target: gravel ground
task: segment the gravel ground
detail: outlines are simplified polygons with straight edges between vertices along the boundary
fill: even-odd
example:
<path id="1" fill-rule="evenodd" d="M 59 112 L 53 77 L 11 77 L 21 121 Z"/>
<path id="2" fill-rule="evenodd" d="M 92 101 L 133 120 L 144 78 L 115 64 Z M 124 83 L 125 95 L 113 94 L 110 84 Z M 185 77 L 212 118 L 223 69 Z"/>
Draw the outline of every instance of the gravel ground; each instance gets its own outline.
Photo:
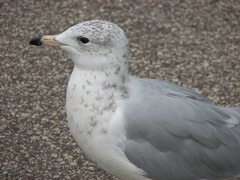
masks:
<path id="1" fill-rule="evenodd" d="M 0 4 L 1 37 L 0 44 L 1 59 L 0 74 L 1 116 L 0 137 L 0 179 L 111 179 L 115 179 L 100 169 L 84 155 L 74 141 L 67 126 L 65 107 L 65 96 L 67 84 L 73 65 L 66 54 L 59 49 L 29 46 L 28 43 L 31 37 L 42 34 L 52 34 L 59 33 L 71 26 L 82 21 L 94 19 L 101 19 L 111 21 L 117 24 L 125 30 L 130 42 L 131 51 L 130 70 L 131 74 L 139 77 L 165 79 L 174 82 L 179 85 L 193 89 L 209 98 L 215 103 L 222 106 L 240 106 L 240 0 L 176 0 L 172 1 L 164 0 L 155 1 L 151 0 L 112 1 L 74 0 L 70 1 L 44 0 L 40 1 L 20 0 L 2 0 Z"/>

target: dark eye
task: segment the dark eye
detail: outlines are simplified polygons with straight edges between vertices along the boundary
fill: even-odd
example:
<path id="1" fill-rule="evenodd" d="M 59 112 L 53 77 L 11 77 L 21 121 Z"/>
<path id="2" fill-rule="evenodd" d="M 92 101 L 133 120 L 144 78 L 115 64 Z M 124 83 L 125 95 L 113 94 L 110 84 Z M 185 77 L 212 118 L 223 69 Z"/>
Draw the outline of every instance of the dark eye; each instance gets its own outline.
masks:
<path id="1" fill-rule="evenodd" d="M 89 41 L 89 39 L 85 37 L 78 37 L 77 39 L 84 44 L 87 44 Z"/>

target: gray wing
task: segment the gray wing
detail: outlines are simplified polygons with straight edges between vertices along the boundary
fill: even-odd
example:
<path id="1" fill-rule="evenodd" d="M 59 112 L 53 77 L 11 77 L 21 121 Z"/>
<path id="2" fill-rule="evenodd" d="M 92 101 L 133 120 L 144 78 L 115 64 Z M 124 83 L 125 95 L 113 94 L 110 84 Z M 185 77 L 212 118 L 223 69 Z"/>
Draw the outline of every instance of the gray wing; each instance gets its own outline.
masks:
<path id="1" fill-rule="evenodd" d="M 141 88 L 137 93 L 132 96 L 124 106 L 124 114 L 126 122 L 125 128 L 127 135 L 127 139 L 124 152 L 128 159 L 134 164 L 145 171 L 148 178 L 154 179 L 177 180 L 190 180 L 203 178 L 212 179 L 217 179 L 234 176 L 240 173 L 240 128 L 239 124 L 240 118 L 240 114 L 236 110 L 240 112 L 240 108 L 221 108 L 214 105 L 200 95 L 194 92 L 164 81 L 150 80 L 139 79 Z"/>

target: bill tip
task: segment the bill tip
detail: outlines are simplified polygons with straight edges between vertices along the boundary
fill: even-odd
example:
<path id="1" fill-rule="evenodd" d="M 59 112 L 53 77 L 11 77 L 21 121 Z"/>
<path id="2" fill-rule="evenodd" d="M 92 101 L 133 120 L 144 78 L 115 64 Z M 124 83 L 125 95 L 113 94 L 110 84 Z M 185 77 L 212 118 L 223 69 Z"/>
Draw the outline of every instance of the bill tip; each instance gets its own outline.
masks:
<path id="1" fill-rule="evenodd" d="M 41 40 L 43 36 L 35 36 L 37 37 L 33 37 L 29 42 L 30 46 L 31 45 L 41 46 L 43 44 Z"/>

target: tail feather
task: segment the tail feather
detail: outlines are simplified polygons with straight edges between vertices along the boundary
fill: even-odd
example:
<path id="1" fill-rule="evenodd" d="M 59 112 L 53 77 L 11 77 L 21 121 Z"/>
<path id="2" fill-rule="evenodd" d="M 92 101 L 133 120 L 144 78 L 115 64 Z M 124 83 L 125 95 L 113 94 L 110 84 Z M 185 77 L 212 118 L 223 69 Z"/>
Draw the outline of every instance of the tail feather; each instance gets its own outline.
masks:
<path id="1" fill-rule="evenodd" d="M 238 112 L 239 114 L 240 112 L 240 107 L 232 107 L 229 109 L 233 109 L 233 110 Z"/>
<path id="2" fill-rule="evenodd" d="M 240 127 L 240 107 L 230 107 L 228 108 L 221 108 L 223 111 L 229 115 L 229 118 L 224 120 L 227 124 L 227 126 L 231 128 L 235 127 L 236 130 L 236 128 L 239 129 Z"/>

